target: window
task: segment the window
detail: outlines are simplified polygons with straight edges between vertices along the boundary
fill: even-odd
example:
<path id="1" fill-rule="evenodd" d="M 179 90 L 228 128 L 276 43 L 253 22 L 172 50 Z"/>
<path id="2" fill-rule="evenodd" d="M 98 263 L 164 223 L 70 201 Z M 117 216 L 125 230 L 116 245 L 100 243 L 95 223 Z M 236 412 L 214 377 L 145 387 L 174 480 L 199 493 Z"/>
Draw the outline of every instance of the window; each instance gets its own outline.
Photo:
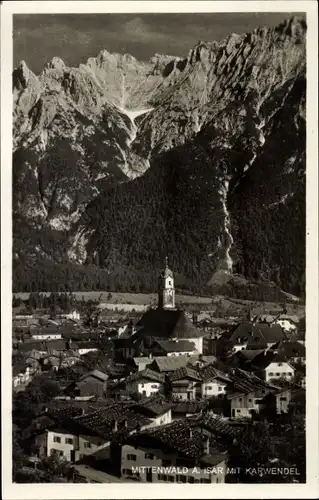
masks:
<path id="1" fill-rule="evenodd" d="M 65 438 L 65 444 L 73 444 L 73 438 Z"/>
<path id="2" fill-rule="evenodd" d="M 137 456 L 134 454 L 128 454 L 127 456 L 127 460 L 136 461 Z"/>
<path id="3" fill-rule="evenodd" d="M 273 372 L 269 372 L 269 376 L 273 376 L 275 374 Z"/>
<path id="4" fill-rule="evenodd" d="M 239 398 L 239 402 L 242 402 L 242 398 Z"/>
<path id="5" fill-rule="evenodd" d="M 210 480 L 209 479 L 201 478 L 200 481 L 200 483 L 210 483 Z"/>
<path id="6" fill-rule="evenodd" d="M 171 482 L 175 482 L 174 476 L 169 475 L 168 477 L 168 481 Z"/>
<path id="7" fill-rule="evenodd" d="M 151 388 L 157 389 L 158 388 L 157 384 L 153 384 L 152 383 Z"/>
<path id="8" fill-rule="evenodd" d="M 55 436 L 54 435 L 53 442 L 60 443 L 61 443 L 61 437 Z"/>
<path id="9" fill-rule="evenodd" d="M 187 482 L 190 483 L 194 483 L 194 477 L 190 476 L 187 477 Z"/>
<path id="10" fill-rule="evenodd" d="M 207 386 L 207 390 L 212 390 L 212 386 Z"/>
<path id="11" fill-rule="evenodd" d="M 91 448 L 91 442 L 84 442 L 84 448 Z"/>
<path id="12" fill-rule="evenodd" d="M 249 397 L 248 402 L 250 402 L 251 404 L 252 400 L 251 397 L 250 399 Z"/>
<path id="13" fill-rule="evenodd" d="M 294 374 L 291 372 L 287 372 L 287 376 L 291 376 Z"/>
<path id="14" fill-rule="evenodd" d="M 277 371 L 276 376 L 280 376 L 280 373 L 278 372 Z"/>
<path id="15" fill-rule="evenodd" d="M 285 401 L 288 399 L 285 397 L 280 397 L 280 401 Z"/>
<path id="16" fill-rule="evenodd" d="M 218 390 L 220 393 L 223 389 L 223 387 L 222 386 L 218 386 Z"/>
<path id="17" fill-rule="evenodd" d="M 237 413 L 240 413 L 242 411 L 239 409 L 237 409 Z"/>
<path id="18" fill-rule="evenodd" d="M 142 389 L 144 386 L 144 384 L 141 384 Z"/>
<path id="19" fill-rule="evenodd" d="M 150 460 L 154 459 L 154 455 L 152 454 L 145 453 L 145 459 L 152 459 Z"/>

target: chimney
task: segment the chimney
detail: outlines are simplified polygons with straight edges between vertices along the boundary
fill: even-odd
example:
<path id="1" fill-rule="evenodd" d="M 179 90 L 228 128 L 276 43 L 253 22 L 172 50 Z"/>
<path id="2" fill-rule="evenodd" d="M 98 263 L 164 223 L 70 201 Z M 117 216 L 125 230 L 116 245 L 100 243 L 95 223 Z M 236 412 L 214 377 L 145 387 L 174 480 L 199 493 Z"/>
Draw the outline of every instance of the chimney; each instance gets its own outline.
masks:
<path id="1" fill-rule="evenodd" d="M 208 436 L 204 436 L 203 443 L 203 450 L 204 454 L 208 455 L 210 452 L 210 441 Z"/>
<path id="2" fill-rule="evenodd" d="M 113 425 L 113 431 L 116 432 L 118 431 L 118 424 L 117 420 L 114 420 Z"/>
<path id="3" fill-rule="evenodd" d="M 191 428 L 189 428 L 188 431 L 188 437 L 191 439 L 193 436 L 193 432 Z"/>

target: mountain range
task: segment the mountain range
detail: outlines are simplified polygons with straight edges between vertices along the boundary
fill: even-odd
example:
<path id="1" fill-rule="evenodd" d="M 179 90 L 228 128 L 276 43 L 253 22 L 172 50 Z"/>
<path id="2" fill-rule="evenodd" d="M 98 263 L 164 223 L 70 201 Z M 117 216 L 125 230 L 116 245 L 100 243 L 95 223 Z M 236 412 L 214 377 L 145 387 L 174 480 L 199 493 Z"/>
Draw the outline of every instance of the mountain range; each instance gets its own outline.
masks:
<path id="1" fill-rule="evenodd" d="M 299 295 L 304 294 L 305 248 L 306 93 L 306 24 L 303 18 L 293 17 L 274 28 L 260 28 L 243 35 L 232 34 L 221 42 L 198 42 L 184 58 L 156 54 L 148 61 L 139 61 L 130 55 L 112 54 L 104 50 L 77 68 L 68 68 L 60 58 L 53 58 L 37 76 L 22 62 L 13 70 L 13 285 L 15 291 L 58 289 L 115 289 L 125 291 L 153 291 L 156 287 L 156 270 L 160 269 L 166 254 L 176 274 L 179 287 L 197 290 L 210 290 L 221 273 L 231 279 L 239 274 L 253 281 L 272 281 L 286 291 Z"/>

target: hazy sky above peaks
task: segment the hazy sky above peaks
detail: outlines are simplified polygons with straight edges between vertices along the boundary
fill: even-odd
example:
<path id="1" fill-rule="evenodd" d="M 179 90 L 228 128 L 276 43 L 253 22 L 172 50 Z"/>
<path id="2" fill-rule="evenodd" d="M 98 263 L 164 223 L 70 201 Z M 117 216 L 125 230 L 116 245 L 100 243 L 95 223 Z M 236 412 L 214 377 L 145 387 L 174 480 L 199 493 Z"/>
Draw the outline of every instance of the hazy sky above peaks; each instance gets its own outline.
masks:
<path id="1" fill-rule="evenodd" d="M 263 26 L 271 27 L 290 17 L 291 13 L 236 13 L 218 14 L 214 13 L 169 14 L 48 14 L 14 15 L 13 50 L 13 61 L 14 67 L 23 59 L 30 69 L 36 73 L 41 72 L 43 66 L 55 56 L 60 57 L 68 66 L 77 66 L 104 49 L 110 52 L 128 53 L 142 60 L 147 60 L 155 53 L 182 56 L 186 56 L 188 52 L 199 40 L 210 41 L 218 41 L 233 33 L 244 33 Z"/>

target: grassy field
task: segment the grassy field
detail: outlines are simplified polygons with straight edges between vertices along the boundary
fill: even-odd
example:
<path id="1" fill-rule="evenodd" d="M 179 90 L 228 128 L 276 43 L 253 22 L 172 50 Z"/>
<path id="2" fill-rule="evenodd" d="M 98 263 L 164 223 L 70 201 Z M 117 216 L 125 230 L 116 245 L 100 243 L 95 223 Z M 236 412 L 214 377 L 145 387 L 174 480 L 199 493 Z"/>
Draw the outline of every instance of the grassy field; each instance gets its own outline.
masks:
<path id="1" fill-rule="evenodd" d="M 218 295 L 213 297 L 204 297 L 188 295 L 182 295 L 176 294 L 176 305 L 187 310 L 197 310 L 208 311 L 217 309 L 222 312 L 229 315 L 242 314 L 249 309 L 252 314 L 275 314 L 282 312 L 282 307 L 280 303 L 270 302 L 259 302 L 247 300 L 230 298 Z M 157 294 L 145 294 L 113 292 L 109 299 L 109 292 L 81 291 L 73 293 L 81 301 L 83 297 L 85 301 L 93 300 L 102 303 L 145 305 L 157 305 Z M 292 304 L 286 303 L 287 314 L 292 314 L 301 317 L 305 316 L 305 307 L 300 304 Z M 16 293 L 15 296 L 24 300 L 28 299 L 29 293 Z M 43 293 L 49 294 L 48 291 Z"/>
<path id="2" fill-rule="evenodd" d="M 85 291 L 81 292 L 73 292 L 79 301 L 84 298 L 85 301 L 96 300 L 100 302 L 119 303 L 142 305 L 148 305 L 157 301 L 157 294 L 149 294 L 125 293 L 117 292 L 111 293 L 111 299 L 108 298 L 110 292 L 92 291 Z M 213 298 L 205 297 L 201 297 L 189 295 L 176 295 L 176 303 L 178 304 L 182 303 L 201 304 L 211 304 Z M 15 293 L 14 296 L 23 300 L 27 300 L 29 296 L 29 293 Z M 51 293 L 49 292 L 43 292 L 43 294 L 48 295 Z"/>

